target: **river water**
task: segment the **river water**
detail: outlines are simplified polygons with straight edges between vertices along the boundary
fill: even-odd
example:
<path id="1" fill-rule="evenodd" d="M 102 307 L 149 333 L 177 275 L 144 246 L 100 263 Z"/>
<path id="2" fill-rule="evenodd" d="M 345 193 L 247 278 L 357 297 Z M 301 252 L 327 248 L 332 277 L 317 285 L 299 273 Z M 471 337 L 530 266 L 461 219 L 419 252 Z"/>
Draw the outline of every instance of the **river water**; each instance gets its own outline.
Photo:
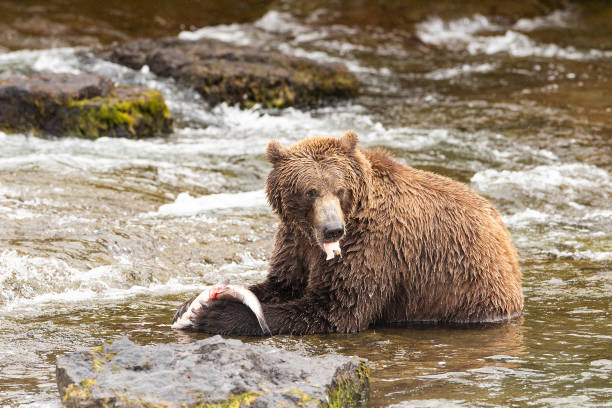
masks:
<path id="1" fill-rule="evenodd" d="M 371 406 L 417 407 L 510 406 L 612 406 L 612 82 L 612 5 L 604 1 L 550 10 L 526 1 L 518 12 L 510 3 L 467 2 L 461 9 L 451 3 L 288 1 L 219 8 L 217 2 L 193 3 L 178 0 L 155 10 L 142 2 L 109 2 L 103 13 L 95 2 L 0 1 L 0 78 L 43 71 L 100 73 L 120 84 L 141 84 L 163 91 L 177 124 L 170 137 L 138 141 L 104 138 L 94 141 L 65 138 L 49 140 L 26 134 L 0 134 L 0 406 L 61 407 L 55 383 L 55 356 L 126 334 L 140 344 L 193 340 L 207 335 L 177 333 L 168 327 L 175 308 L 186 298 L 223 279 L 246 285 L 264 279 L 277 221 L 267 206 L 262 188 L 269 167 L 263 155 L 267 141 L 273 137 L 287 144 L 312 135 L 340 136 L 346 128 L 356 130 L 364 147 L 382 146 L 393 152 L 401 162 L 458 179 L 488 198 L 501 210 L 519 252 L 524 276 L 525 314 L 519 321 L 494 327 L 459 329 L 436 327 L 377 328 L 355 335 L 254 338 L 247 341 L 317 354 L 335 352 L 367 358 L 372 368 Z M 310 110 L 243 110 L 225 105 L 208 108 L 196 94 L 144 70 L 135 71 L 88 56 L 86 46 L 138 37 L 161 35 L 214 38 L 347 65 L 363 83 L 361 96 L 347 103 Z"/>

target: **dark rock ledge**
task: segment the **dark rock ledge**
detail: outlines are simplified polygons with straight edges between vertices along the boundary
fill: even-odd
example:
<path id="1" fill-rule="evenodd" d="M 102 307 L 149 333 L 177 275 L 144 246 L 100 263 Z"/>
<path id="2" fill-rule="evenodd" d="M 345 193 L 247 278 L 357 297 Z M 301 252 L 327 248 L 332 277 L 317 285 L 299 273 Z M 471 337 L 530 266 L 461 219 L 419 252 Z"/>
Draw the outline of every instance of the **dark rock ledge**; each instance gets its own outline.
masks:
<path id="1" fill-rule="evenodd" d="M 68 407 L 296 407 L 331 407 L 354 406 L 366 403 L 369 393 L 369 375 L 366 363 L 342 356 L 309 357 L 267 346 L 246 344 L 238 340 L 216 336 L 188 344 L 166 344 L 139 346 L 124 338 L 87 352 L 77 352 L 58 356 L 56 369 L 58 389 L 64 405 Z"/>
<path id="2" fill-rule="evenodd" d="M 68 135 L 94 139 L 102 136 L 134 138 L 142 138 L 171 133 L 172 119 L 163 97 L 158 91 L 142 87 L 115 87 L 110 79 L 98 75 L 86 74 L 49 73 L 23 78 L 11 78 L 0 81 L 0 130 L 8 132 L 30 132 L 58 136 Z"/>
<path id="3" fill-rule="evenodd" d="M 320 64 L 309 59 L 289 56 L 275 52 L 265 52 L 258 49 L 237 46 L 213 39 L 182 40 L 175 37 L 158 39 L 149 39 L 113 45 L 100 49 L 95 53 L 100 57 L 138 70 L 146 64 L 152 72 L 163 77 L 172 77 L 179 83 L 195 90 L 207 101 L 212 104 L 226 102 L 248 108 L 257 103 L 269 108 L 281 108 L 295 105 L 300 106 L 313 106 L 325 102 L 356 96 L 359 88 L 357 78 L 341 64 Z"/>

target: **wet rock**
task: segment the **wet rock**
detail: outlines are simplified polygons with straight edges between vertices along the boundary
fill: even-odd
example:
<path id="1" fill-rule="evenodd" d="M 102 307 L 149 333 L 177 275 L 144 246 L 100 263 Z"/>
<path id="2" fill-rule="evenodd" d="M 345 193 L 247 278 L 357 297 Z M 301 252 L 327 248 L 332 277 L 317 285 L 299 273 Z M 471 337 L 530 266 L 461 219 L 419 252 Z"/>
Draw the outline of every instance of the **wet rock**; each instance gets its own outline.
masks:
<path id="1" fill-rule="evenodd" d="M 295 105 L 315 105 L 327 101 L 356 96 L 359 86 L 357 80 L 343 65 L 337 64 L 322 65 L 308 59 L 288 56 L 283 54 L 241 47 L 211 39 L 183 40 L 174 37 L 161 39 L 150 39 L 114 45 L 99 51 L 98 55 L 113 62 L 137 69 L 147 65 L 152 72 L 160 76 L 173 78 L 178 82 L 197 91 L 207 101 L 212 104 L 224 102 L 240 104 L 243 108 L 259 103 L 270 108 L 280 108 Z"/>
<path id="2" fill-rule="evenodd" d="M 110 79 L 98 75 L 86 74 L 49 73 L 23 78 L 11 78 L 0 81 L 0 129 L 9 132 L 30 132 L 60 136 L 68 135 L 89 138 L 97 138 L 102 136 L 134 138 L 142 138 L 165 134 L 171 131 L 172 120 L 162 95 L 157 91 L 142 87 L 115 87 Z"/>
<path id="3" fill-rule="evenodd" d="M 56 369 L 58 389 L 64 405 L 68 407 L 89 407 L 98 406 L 121 407 L 230 407 L 250 406 L 255 407 L 320 407 L 354 406 L 366 402 L 369 394 L 368 370 L 364 363 L 344 356 L 309 357 L 263 345 L 250 345 L 237 340 L 216 336 L 189 344 L 166 344 L 139 346 L 124 338 L 87 352 L 77 352 L 58 356 Z"/>

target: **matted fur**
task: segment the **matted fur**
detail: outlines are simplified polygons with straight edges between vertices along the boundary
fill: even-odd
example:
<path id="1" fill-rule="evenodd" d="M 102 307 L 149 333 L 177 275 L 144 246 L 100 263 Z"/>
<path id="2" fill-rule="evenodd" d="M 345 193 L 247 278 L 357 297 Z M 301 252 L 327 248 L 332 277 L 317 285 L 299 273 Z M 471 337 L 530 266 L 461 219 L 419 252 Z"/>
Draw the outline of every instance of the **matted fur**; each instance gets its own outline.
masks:
<path id="1" fill-rule="evenodd" d="M 266 183 L 267 200 L 281 219 L 266 281 L 250 287 L 262 303 L 265 316 L 272 332 L 297 334 L 360 331 L 376 324 L 399 322 L 474 323 L 506 321 L 521 315 L 523 303 L 518 256 L 499 214 L 487 201 L 462 184 L 451 179 L 402 165 L 385 152 L 364 150 L 357 146 L 357 135 L 349 130 L 342 138 L 309 138 L 287 148 L 274 141 L 268 145 L 267 156 L 273 166 Z M 310 188 L 328 195 L 338 192 L 345 224 L 345 234 L 340 241 L 343 255 L 327 262 L 311 225 L 312 202 L 305 197 Z M 239 303 L 218 301 L 199 317 L 193 329 L 215 333 L 243 335 L 261 335 L 257 321 L 246 307 Z"/>

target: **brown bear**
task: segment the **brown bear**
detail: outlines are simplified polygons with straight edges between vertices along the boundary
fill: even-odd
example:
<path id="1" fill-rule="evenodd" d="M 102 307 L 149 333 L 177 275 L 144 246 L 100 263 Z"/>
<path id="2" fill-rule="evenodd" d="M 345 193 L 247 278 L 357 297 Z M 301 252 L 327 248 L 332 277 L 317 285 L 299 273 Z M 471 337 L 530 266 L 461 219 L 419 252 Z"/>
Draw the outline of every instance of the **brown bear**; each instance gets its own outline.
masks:
<path id="1" fill-rule="evenodd" d="M 267 157 L 273 166 L 266 183 L 267 199 L 280 220 L 267 279 L 249 288 L 262 302 L 264 315 L 272 333 L 308 334 L 337 332 L 350 333 L 366 329 L 373 325 L 403 322 L 458 323 L 502 322 L 515 318 L 522 313 L 523 299 L 517 253 L 500 215 L 491 204 L 464 185 L 448 178 L 402 165 L 384 151 L 359 149 L 357 135 L 349 130 L 340 138 L 309 138 L 287 148 L 272 140 L 267 147 Z M 232 335 L 262 335 L 262 330 L 252 311 L 240 302 L 214 300 L 193 319 L 193 330 Z M 189 305 L 189 300 L 176 312 L 179 317 Z"/>

